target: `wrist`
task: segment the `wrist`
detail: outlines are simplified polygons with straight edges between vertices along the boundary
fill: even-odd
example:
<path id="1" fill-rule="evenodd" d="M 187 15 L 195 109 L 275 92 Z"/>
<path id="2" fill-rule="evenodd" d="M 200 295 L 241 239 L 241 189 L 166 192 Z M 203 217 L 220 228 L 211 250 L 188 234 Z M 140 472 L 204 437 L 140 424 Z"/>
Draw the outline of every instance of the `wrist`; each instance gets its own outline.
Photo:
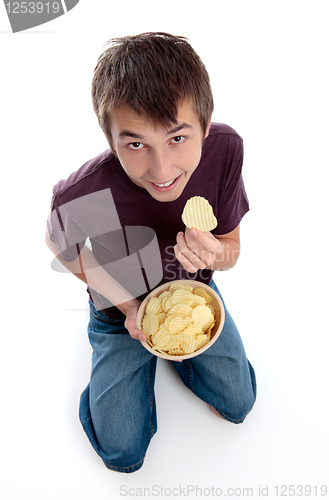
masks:
<path id="1" fill-rule="evenodd" d="M 232 240 L 226 240 L 222 239 L 221 242 L 221 246 L 220 251 L 216 252 L 214 262 L 208 268 L 212 270 L 225 271 L 230 269 L 235 266 L 240 254 L 240 244 Z"/>
<path id="2" fill-rule="evenodd" d="M 128 316 L 132 311 L 136 310 L 136 313 L 139 308 L 141 303 L 142 302 L 136 299 L 132 299 L 128 301 L 121 304 L 118 304 L 116 307 L 126 316 Z"/>

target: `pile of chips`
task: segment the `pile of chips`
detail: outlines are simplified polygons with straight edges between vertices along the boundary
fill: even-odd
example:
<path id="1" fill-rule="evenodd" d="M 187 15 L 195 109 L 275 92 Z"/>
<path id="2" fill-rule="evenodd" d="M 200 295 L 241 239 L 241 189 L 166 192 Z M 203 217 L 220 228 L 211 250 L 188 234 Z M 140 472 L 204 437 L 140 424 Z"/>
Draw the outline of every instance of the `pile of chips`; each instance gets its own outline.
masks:
<path id="1" fill-rule="evenodd" d="M 194 352 L 202 348 L 210 341 L 212 328 L 215 324 L 215 310 L 211 304 L 212 298 L 202 287 L 193 288 L 190 286 L 175 282 L 170 284 L 168 291 L 163 292 L 157 297 L 150 298 L 146 306 L 145 313 L 142 322 L 142 330 L 146 336 L 146 342 L 155 350 L 160 353 L 175 356 L 180 356 Z"/>

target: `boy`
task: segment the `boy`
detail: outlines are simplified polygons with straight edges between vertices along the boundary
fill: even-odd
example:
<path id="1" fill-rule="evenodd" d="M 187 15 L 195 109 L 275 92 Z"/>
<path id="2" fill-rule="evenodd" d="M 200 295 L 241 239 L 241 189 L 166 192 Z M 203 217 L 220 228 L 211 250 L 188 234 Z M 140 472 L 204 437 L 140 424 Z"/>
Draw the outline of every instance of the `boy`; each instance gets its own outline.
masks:
<path id="1" fill-rule="evenodd" d="M 154 383 L 157 358 L 149 353 L 138 340 L 144 340 L 145 336 L 136 326 L 136 317 L 139 305 L 150 290 L 165 282 L 180 279 L 194 279 L 208 284 L 219 293 L 212 279 L 214 270 L 226 270 L 235 265 L 239 255 L 239 223 L 249 207 L 242 180 L 243 143 L 239 135 L 231 128 L 222 124 L 211 124 L 213 101 L 208 75 L 201 61 L 186 39 L 162 33 L 147 33 L 113 40 L 98 60 L 92 84 L 93 107 L 110 145 L 109 149 L 84 165 L 67 179 L 55 185 L 46 238 L 49 247 L 69 270 L 87 284 L 90 297 L 89 339 L 93 348 L 92 367 L 90 382 L 80 398 L 80 420 L 92 445 L 108 469 L 127 473 L 136 471 L 142 466 L 147 448 L 157 428 Z M 203 354 L 173 365 L 184 384 L 223 418 L 234 423 L 242 423 L 254 404 L 256 392 L 254 371 L 247 359 L 240 336 L 229 313 L 227 309 L 224 327 L 219 339 Z M 212 205 L 219 224 L 212 233 L 184 228 L 181 216 L 186 201 L 193 196 L 204 196 Z M 84 244 L 88 237 L 92 248 Z"/>

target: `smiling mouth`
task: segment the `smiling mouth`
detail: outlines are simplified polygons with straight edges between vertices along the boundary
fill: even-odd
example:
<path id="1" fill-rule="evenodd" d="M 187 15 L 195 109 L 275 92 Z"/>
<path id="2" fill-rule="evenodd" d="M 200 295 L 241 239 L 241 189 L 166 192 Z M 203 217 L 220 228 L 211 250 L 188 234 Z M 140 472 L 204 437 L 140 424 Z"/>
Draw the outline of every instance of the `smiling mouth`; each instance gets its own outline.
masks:
<path id="1" fill-rule="evenodd" d="M 151 183 L 154 184 L 159 187 L 167 187 L 174 183 L 176 179 L 176 178 L 168 182 L 160 184 L 158 183 L 153 183 L 155 182 Z"/>
<path id="2" fill-rule="evenodd" d="M 181 176 L 183 175 L 181 173 L 179 176 L 167 182 L 160 183 L 156 183 L 151 181 L 147 181 L 153 188 L 154 189 L 160 193 L 165 193 L 175 189 L 177 185 L 180 181 Z"/>

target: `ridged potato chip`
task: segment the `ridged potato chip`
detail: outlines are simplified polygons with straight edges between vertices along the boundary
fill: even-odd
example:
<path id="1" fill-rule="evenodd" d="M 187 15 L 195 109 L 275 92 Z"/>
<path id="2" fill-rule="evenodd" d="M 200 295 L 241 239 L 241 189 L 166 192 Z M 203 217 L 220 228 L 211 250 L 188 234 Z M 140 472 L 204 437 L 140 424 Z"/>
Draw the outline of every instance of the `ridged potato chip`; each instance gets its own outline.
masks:
<path id="1" fill-rule="evenodd" d="M 206 300 L 205 298 L 198 295 L 196 295 L 192 294 L 189 298 L 189 304 L 187 305 L 191 305 L 192 308 L 198 305 L 202 305 L 206 304 Z M 186 303 L 185 299 L 184 302 Z"/>
<path id="2" fill-rule="evenodd" d="M 200 196 L 196 196 L 191 198 L 186 202 L 182 215 L 182 219 L 185 225 L 190 229 L 194 228 L 203 231 L 210 231 L 217 226 L 217 220 L 214 215 L 212 207 L 206 199 Z"/>
<path id="3" fill-rule="evenodd" d="M 158 299 L 162 301 L 161 302 L 163 302 L 163 300 L 167 298 L 172 296 L 172 292 L 168 291 L 164 291 L 166 292 L 162 292 L 159 296 Z"/>
<path id="4" fill-rule="evenodd" d="M 143 332 L 148 336 L 152 336 L 157 331 L 159 327 L 159 323 L 158 316 L 154 313 L 148 313 L 143 317 L 142 328 Z"/>
<path id="5" fill-rule="evenodd" d="M 187 327 L 189 323 L 187 318 L 184 318 L 180 316 L 173 316 L 171 320 L 169 322 L 169 332 L 172 333 L 176 333 L 181 332 Z"/>
<path id="6" fill-rule="evenodd" d="M 162 293 L 157 297 L 152 297 L 148 302 L 146 306 L 145 313 L 142 323 L 142 330 L 147 336 L 146 340 L 149 345 L 160 353 L 168 354 L 174 356 L 180 356 L 185 354 L 189 354 L 203 347 L 209 342 L 211 330 L 215 324 L 215 313 L 214 309 L 210 303 L 212 299 L 210 295 L 203 291 L 201 287 L 194 289 L 190 286 L 179 283 L 172 283 L 168 291 Z"/>
<path id="7" fill-rule="evenodd" d="M 159 325 L 163 324 L 165 321 L 167 316 L 165 312 L 163 311 L 159 313 L 158 314 Z"/>
<path id="8" fill-rule="evenodd" d="M 169 292 L 170 292 L 174 293 L 173 292 L 179 289 L 183 289 L 184 290 L 186 289 L 185 285 L 182 284 L 177 282 L 173 282 L 175 283 L 171 283 L 169 287 Z"/>
<path id="9" fill-rule="evenodd" d="M 181 347 L 185 352 L 187 354 L 194 352 L 196 349 L 196 340 L 194 336 L 188 334 L 183 332 L 182 334 L 182 338 Z"/>
<path id="10" fill-rule="evenodd" d="M 181 348 L 178 348 L 168 351 L 168 354 L 174 356 L 180 356 L 186 354 Z"/>
<path id="11" fill-rule="evenodd" d="M 152 312 L 156 314 L 160 312 L 162 305 L 161 300 L 158 300 L 160 299 L 156 297 L 152 297 L 149 301 L 146 308 L 146 313 L 148 313 Z"/>
<path id="12" fill-rule="evenodd" d="M 171 295 L 170 297 L 163 298 L 162 304 L 162 308 L 164 312 L 168 313 L 170 310 L 174 305 L 172 301 Z"/>
<path id="13" fill-rule="evenodd" d="M 193 295 L 189 290 L 185 289 L 179 289 L 175 291 L 174 292 L 171 298 L 171 303 L 172 301 L 173 305 L 183 302 L 184 299 L 187 299 L 191 297 L 191 295 Z"/>
<path id="14" fill-rule="evenodd" d="M 205 305 L 200 305 L 195 307 L 192 311 L 191 318 L 192 316 L 193 321 L 199 324 L 200 325 L 205 326 L 208 322 L 213 320 L 213 316 L 209 308 Z"/>
<path id="15" fill-rule="evenodd" d="M 210 333 L 208 338 L 208 335 L 200 335 L 196 337 L 196 350 L 198 350 L 205 346 L 209 341 L 210 339 Z"/>
<path id="16" fill-rule="evenodd" d="M 169 350 L 181 348 L 182 334 L 180 333 L 176 334 L 170 334 L 170 339 L 167 344 L 166 347 L 167 350 L 169 351 Z"/>
<path id="17" fill-rule="evenodd" d="M 215 321 L 210 321 L 212 322 L 209 322 L 205 325 L 203 327 L 203 332 L 206 333 L 210 333 L 215 324 Z"/>
<path id="18" fill-rule="evenodd" d="M 170 315 L 177 315 L 185 317 L 186 316 L 191 316 L 192 311 L 192 307 L 191 307 L 188 305 L 183 303 L 179 303 L 175 305 L 170 309 Z"/>
<path id="19" fill-rule="evenodd" d="M 170 334 L 163 324 L 162 324 L 157 332 L 152 335 L 152 341 L 154 345 L 157 348 L 165 348 L 167 344 L 170 339 Z"/>
<path id="20" fill-rule="evenodd" d="M 184 329 L 183 333 L 186 334 L 190 335 L 194 337 L 197 335 L 197 330 L 196 330 L 194 322 L 192 322 Z"/>
<path id="21" fill-rule="evenodd" d="M 193 321 L 194 334 L 197 335 L 195 336 L 202 335 L 204 333 L 203 329 L 203 325 L 200 324 L 195 321 Z"/>
<path id="22" fill-rule="evenodd" d="M 196 295 L 204 298 L 206 303 L 209 304 L 211 303 L 212 299 L 210 295 L 202 288 L 200 287 L 198 287 L 193 290 L 194 295 Z"/>

